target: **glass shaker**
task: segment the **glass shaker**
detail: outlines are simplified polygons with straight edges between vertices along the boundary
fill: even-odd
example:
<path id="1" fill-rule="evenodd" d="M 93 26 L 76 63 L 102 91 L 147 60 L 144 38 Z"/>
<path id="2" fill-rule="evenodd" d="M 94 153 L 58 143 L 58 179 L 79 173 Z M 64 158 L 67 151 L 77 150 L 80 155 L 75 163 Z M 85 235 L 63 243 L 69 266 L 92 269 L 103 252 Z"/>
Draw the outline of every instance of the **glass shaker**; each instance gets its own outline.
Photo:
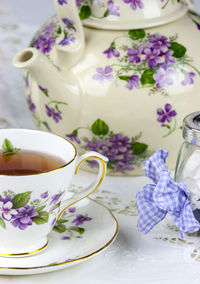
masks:
<path id="1" fill-rule="evenodd" d="M 175 180 L 178 182 L 184 182 L 187 186 L 190 192 L 190 199 L 192 206 L 193 212 L 197 220 L 200 221 L 200 111 L 191 114 L 186 117 L 183 121 L 183 137 L 185 141 L 182 145 L 179 152 L 176 165 L 175 174 Z"/>

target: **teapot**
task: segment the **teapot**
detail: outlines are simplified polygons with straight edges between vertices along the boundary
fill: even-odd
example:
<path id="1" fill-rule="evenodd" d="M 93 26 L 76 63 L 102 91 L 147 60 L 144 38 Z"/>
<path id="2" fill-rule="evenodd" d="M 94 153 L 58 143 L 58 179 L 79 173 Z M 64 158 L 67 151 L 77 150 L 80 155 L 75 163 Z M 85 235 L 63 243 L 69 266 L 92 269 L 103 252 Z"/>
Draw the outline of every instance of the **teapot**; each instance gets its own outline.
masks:
<path id="1" fill-rule="evenodd" d="M 39 129 L 52 132 L 72 140 L 78 147 L 79 151 L 94 150 L 108 157 L 108 173 L 112 175 L 140 175 L 142 162 L 160 147 L 170 151 L 169 167 L 174 168 L 179 146 L 182 142 L 181 131 L 183 118 L 188 114 L 200 109 L 200 63 L 199 59 L 200 35 L 200 16 L 188 8 L 188 3 L 178 0 L 54 0 L 57 15 L 48 20 L 34 36 L 29 47 L 17 53 L 13 60 L 14 67 L 23 69 L 23 88 L 30 112 Z M 86 166 L 86 170 L 93 171 L 97 165 L 95 161 L 89 161 Z"/>

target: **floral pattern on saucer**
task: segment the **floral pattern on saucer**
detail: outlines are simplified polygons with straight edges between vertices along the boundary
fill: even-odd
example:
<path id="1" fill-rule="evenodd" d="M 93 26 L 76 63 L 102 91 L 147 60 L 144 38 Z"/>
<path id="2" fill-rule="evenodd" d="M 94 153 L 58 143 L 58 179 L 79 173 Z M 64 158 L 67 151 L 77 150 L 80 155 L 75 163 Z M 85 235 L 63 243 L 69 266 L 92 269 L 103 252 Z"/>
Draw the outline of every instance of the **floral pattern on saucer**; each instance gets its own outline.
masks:
<path id="1" fill-rule="evenodd" d="M 81 238 L 85 231 L 85 229 L 82 225 L 92 220 L 93 218 L 90 217 L 86 214 L 76 214 L 76 208 L 74 207 L 70 207 L 68 210 L 63 213 L 61 217 L 55 224 L 53 230 L 54 231 L 62 234 L 61 239 L 62 240 L 69 240 L 73 238 Z"/>

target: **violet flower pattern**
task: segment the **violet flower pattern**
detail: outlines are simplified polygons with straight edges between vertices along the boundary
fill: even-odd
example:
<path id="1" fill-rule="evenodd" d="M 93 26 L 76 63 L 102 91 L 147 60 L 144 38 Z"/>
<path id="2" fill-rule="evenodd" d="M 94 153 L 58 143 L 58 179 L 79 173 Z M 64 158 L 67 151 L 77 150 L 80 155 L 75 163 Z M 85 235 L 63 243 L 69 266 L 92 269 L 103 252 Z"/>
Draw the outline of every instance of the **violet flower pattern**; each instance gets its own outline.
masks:
<path id="1" fill-rule="evenodd" d="M 58 0 L 59 5 L 61 5 L 68 4 L 67 0 Z"/>
<path id="2" fill-rule="evenodd" d="M 132 10 L 141 9 L 143 9 L 144 8 L 144 4 L 143 4 L 142 0 L 123 0 L 124 3 L 129 4 Z"/>
<path id="3" fill-rule="evenodd" d="M 128 33 L 129 42 L 126 36 L 121 36 L 113 39 L 109 47 L 103 51 L 109 61 L 110 72 L 112 69 L 112 78 L 126 83 L 124 84 L 127 89 L 131 91 L 135 89 L 146 88 L 150 88 L 149 95 L 157 93 L 165 96 L 169 96 L 169 87 L 178 84 L 182 87 L 194 84 L 195 77 L 198 73 L 200 77 L 200 71 L 193 65 L 192 60 L 187 54 L 187 48 L 177 41 L 178 36 L 167 37 L 161 34 L 155 33 L 156 34 L 151 34 L 142 29 L 138 30 L 130 30 Z M 93 80 L 97 80 L 101 83 L 105 83 L 105 69 L 101 67 L 96 69 L 98 73 L 93 76 Z M 122 38 L 128 42 L 121 46 Z M 133 1 L 123 0 L 127 3 L 137 3 Z M 117 43 L 120 38 L 120 44 Z"/>
<path id="4" fill-rule="evenodd" d="M 35 199 L 31 199 L 32 193 L 31 191 L 24 192 L 16 194 L 12 191 L 8 190 L 3 192 L 0 198 L 0 226 L 4 229 L 8 228 L 7 227 L 8 222 L 17 229 L 22 230 L 26 230 L 30 227 L 34 225 L 42 225 L 48 222 L 49 218 L 53 220 L 58 213 L 59 206 L 54 206 L 52 211 L 52 204 L 56 205 L 60 200 L 63 193 L 62 191 L 54 195 L 50 196 L 48 190 L 41 194 L 40 198 Z"/>
<path id="5" fill-rule="evenodd" d="M 58 23 L 59 22 L 54 22 L 48 23 L 44 29 L 36 37 L 30 45 L 32 47 L 34 47 L 41 51 L 43 54 L 48 55 L 52 50 L 56 43 L 56 42 L 61 45 L 65 46 L 75 42 L 76 40 L 74 33 L 77 31 L 75 25 L 75 23 L 69 19 L 65 18 L 62 19 L 65 29 L 62 33 L 62 30 Z M 68 4 L 66 0 L 57 0 L 60 5 Z M 61 41 L 60 38 L 63 32 L 63 38 Z M 59 41 L 58 43 L 58 39 L 59 37 Z"/>
<path id="6" fill-rule="evenodd" d="M 62 120 L 62 111 L 60 109 L 60 105 L 67 105 L 67 103 L 62 101 L 58 101 L 52 98 L 50 94 L 50 91 L 46 88 L 40 85 L 39 84 L 39 89 L 44 95 L 48 101 L 45 105 L 45 111 L 48 117 L 54 119 L 52 120 L 56 123 L 59 123 L 60 120 Z M 45 123 L 47 123 L 46 121 Z"/>
<path id="7" fill-rule="evenodd" d="M 143 160 L 150 156 L 153 153 L 147 149 L 148 145 L 140 141 L 142 133 L 134 137 L 129 138 L 129 137 L 120 133 L 115 133 L 109 129 L 109 127 L 106 122 L 101 119 L 97 119 L 90 127 L 80 127 L 72 132 L 76 134 L 76 139 L 79 138 L 78 143 L 81 147 L 87 151 L 95 151 L 100 153 L 108 158 L 109 160 L 107 167 L 112 173 L 123 173 L 134 170 L 134 168 L 139 166 Z M 98 163 L 94 160 L 95 161 L 88 161 L 88 165 L 92 168 L 98 167 Z M 90 138 L 81 135 L 82 130 L 88 131 L 89 136 Z M 74 141 L 74 137 L 72 135 L 72 141 Z M 68 134 L 66 136 L 70 138 Z"/>
<path id="8" fill-rule="evenodd" d="M 98 81 L 100 84 L 104 84 L 103 83 L 108 81 L 112 81 L 113 77 L 112 73 L 112 69 L 111 66 L 106 66 L 105 68 L 101 68 L 101 67 L 96 68 L 96 71 L 97 73 L 93 75 L 93 79 Z"/>
<path id="9" fill-rule="evenodd" d="M 167 133 L 162 137 L 166 137 L 173 133 L 175 131 L 179 129 L 181 129 L 181 127 L 177 127 L 177 122 L 176 120 L 177 112 L 175 111 L 170 103 L 166 103 L 164 107 L 165 108 L 158 108 L 157 111 L 157 120 L 161 125 L 161 127 L 163 127 L 167 129 Z"/>
<path id="10" fill-rule="evenodd" d="M 89 217 L 87 213 L 77 212 L 77 210 L 75 207 L 71 207 L 64 211 L 64 212 L 61 217 L 56 223 L 53 229 L 53 231 L 54 231 L 61 234 L 61 240 L 68 241 L 72 239 L 73 238 L 78 238 L 76 239 L 82 238 L 82 237 L 86 230 L 86 228 L 84 228 L 84 224 L 88 222 L 90 222 L 94 219 L 91 217 Z"/>
<path id="11" fill-rule="evenodd" d="M 51 23 L 46 26 L 38 37 L 31 43 L 31 47 L 34 47 L 41 51 L 43 54 L 47 54 L 51 51 L 53 46 L 54 46 L 56 42 L 56 38 L 60 35 L 58 33 L 57 35 L 57 30 L 56 23 Z"/>

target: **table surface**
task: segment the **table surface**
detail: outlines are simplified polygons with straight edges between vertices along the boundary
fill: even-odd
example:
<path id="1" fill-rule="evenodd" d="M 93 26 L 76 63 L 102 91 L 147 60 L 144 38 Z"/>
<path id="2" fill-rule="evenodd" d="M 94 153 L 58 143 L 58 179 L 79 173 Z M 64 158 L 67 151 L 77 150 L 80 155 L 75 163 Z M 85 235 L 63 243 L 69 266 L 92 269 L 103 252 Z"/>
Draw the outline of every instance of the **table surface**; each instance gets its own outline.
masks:
<path id="1" fill-rule="evenodd" d="M 136 201 L 135 197 L 137 192 L 147 181 L 144 177 L 131 178 L 115 177 L 107 177 L 105 181 L 98 192 L 93 195 L 92 198 L 108 206 L 116 216 L 119 222 L 119 234 L 115 242 L 109 248 L 93 258 L 73 267 L 55 272 L 30 276 L 0 276 L 0 283 L 6 284 L 9 283 L 47 283 L 68 283 L 73 284 L 81 282 L 82 284 L 113 283 L 130 284 L 134 283 L 149 284 L 196 284 L 200 282 L 200 241 L 195 237 L 187 237 L 184 241 L 180 239 L 179 232 L 171 225 L 171 221 L 167 220 L 160 225 L 148 235 L 144 235 L 138 232 L 136 227 L 137 219 Z M 35 128 L 28 112 L 21 88 L 21 76 L 20 72 L 12 67 L 11 60 L 14 54 L 19 50 L 27 46 L 30 40 L 30 35 L 34 33 L 44 21 L 54 13 L 53 1 L 47 0 L 36 0 L 32 1 L 28 0 L 0 0 L 0 103 L 0 128 L 10 127 L 27 128 Z M 93 178 L 93 175 L 82 171 L 79 177 L 85 182 Z M 200 12 L 200 1 L 196 0 L 195 5 L 196 10 Z"/>

